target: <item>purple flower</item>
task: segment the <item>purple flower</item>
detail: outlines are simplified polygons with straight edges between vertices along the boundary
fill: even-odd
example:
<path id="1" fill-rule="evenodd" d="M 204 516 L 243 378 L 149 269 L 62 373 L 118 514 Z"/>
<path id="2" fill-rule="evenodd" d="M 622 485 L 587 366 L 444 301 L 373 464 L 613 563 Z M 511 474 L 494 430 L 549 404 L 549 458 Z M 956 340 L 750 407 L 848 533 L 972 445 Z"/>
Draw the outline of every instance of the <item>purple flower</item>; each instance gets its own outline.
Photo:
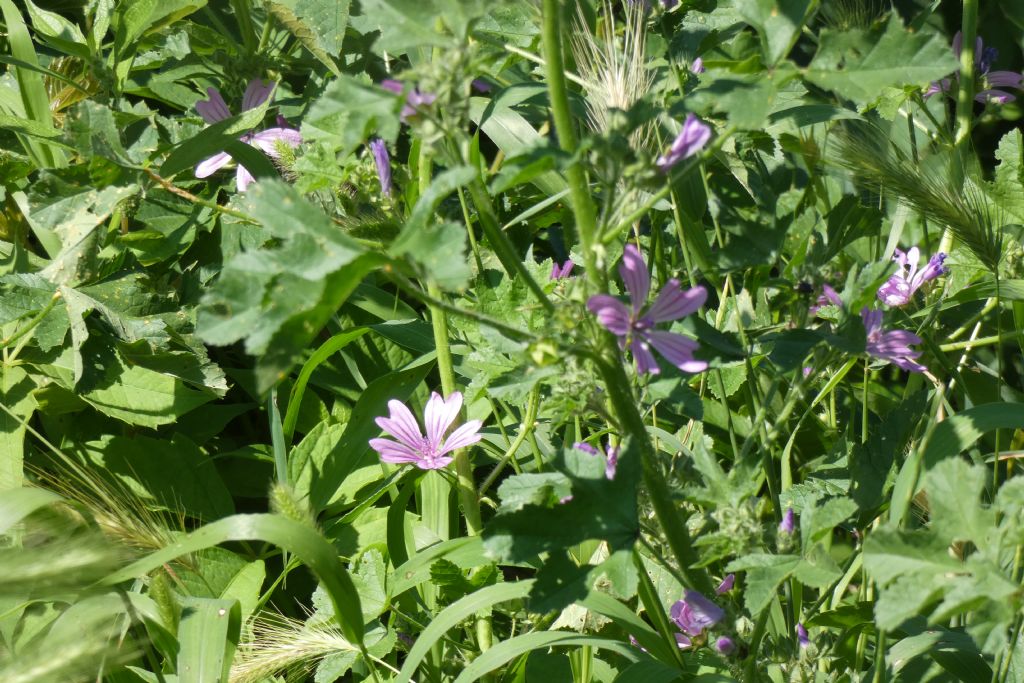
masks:
<path id="1" fill-rule="evenodd" d="M 794 533 L 795 527 L 795 515 L 792 508 L 788 506 L 779 525 L 779 533 L 789 535 Z"/>
<path id="2" fill-rule="evenodd" d="M 706 70 L 703 61 L 701 57 L 697 57 L 690 65 L 690 69 L 691 73 L 696 74 L 704 73 Z"/>
<path id="3" fill-rule="evenodd" d="M 552 280 L 558 280 L 568 278 L 574 266 L 573 260 L 569 259 L 563 263 L 561 267 L 555 262 L 553 263 L 550 278 Z"/>
<path id="4" fill-rule="evenodd" d="M 890 277 L 888 281 L 880 287 L 877 293 L 879 300 L 890 306 L 902 306 L 908 303 L 914 294 L 925 282 L 947 274 L 950 270 L 943 265 L 947 257 L 945 253 L 940 252 L 931 257 L 925 267 L 918 271 L 918 265 L 920 258 L 920 252 L 917 247 L 913 247 L 906 253 L 896 248 L 893 258 L 899 265 L 898 271 Z"/>
<path id="5" fill-rule="evenodd" d="M 390 197 L 392 192 L 392 178 L 390 161 L 386 143 L 381 139 L 378 138 L 373 140 L 368 144 L 374 159 L 381 187 L 381 191 L 384 196 Z"/>
<path id="6" fill-rule="evenodd" d="M 676 633 L 675 638 L 677 643 L 677 647 L 682 650 L 692 647 L 692 643 L 691 639 L 682 633 Z"/>
<path id="7" fill-rule="evenodd" d="M 837 292 L 829 284 L 824 284 L 822 288 L 823 294 L 818 297 L 814 305 L 809 308 L 809 315 L 815 315 L 823 308 L 829 305 L 834 305 L 840 308 L 843 308 L 843 303 Z"/>
<path id="8" fill-rule="evenodd" d="M 652 305 L 645 310 L 641 310 L 647 300 L 650 288 L 650 278 L 639 250 L 632 244 L 627 244 L 619 271 L 630 296 L 631 308 L 609 295 L 594 295 L 587 301 L 587 307 L 598 319 L 599 323 L 618 337 L 621 349 L 632 351 L 638 374 L 650 373 L 659 374 L 660 370 L 650 350 L 651 345 L 671 363 L 685 372 L 701 372 L 707 368 L 707 362 L 694 359 L 693 352 L 700 347 L 695 341 L 679 334 L 652 329 L 656 323 L 677 320 L 695 312 L 706 300 L 707 292 L 701 285 L 682 292 L 678 279 L 672 279 L 664 286 Z"/>
<path id="9" fill-rule="evenodd" d="M 974 61 L 975 70 L 979 90 L 973 99 L 983 104 L 990 100 L 1001 104 L 1015 100 L 1015 96 L 1002 89 L 1007 88 L 1024 89 L 1024 74 L 1008 71 L 989 71 L 999 52 L 993 47 L 985 48 L 981 36 L 975 40 Z M 928 97 L 939 92 L 950 93 L 953 89 L 957 76 L 931 83 L 923 96 Z M 962 49 L 962 33 L 958 31 L 953 40 L 953 52 L 959 61 Z"/>
<path id="10" fill-rule="evenodd" d="M 296 147 L 303 141 L 298 131 L 283 126 L 279 126 L 254 133 L 247 133 L 240 140 L 260 149 L 274 160 L 280 157 L 279 144 Z M 196 110 L 209 125 L 232 117 L 231 112 L 218 89 L 211 87 L 207 89 L 209 100 L 197 101 Z M 276 84 L 260 79 L 253 79 L 249 83 L 242 100 L 242 112 L 258 107 L 271 97 Z M 197 164 L 194 174 L 198 178 L 206 178 L 230 162 L 233 158 L 226 152 L 221 152 Z M 251 173 L 239 163 L 236 174 L 236 186 L 239 192 L 244 192 L 254 179 Z"/>
<path id="11" fill-rule="evenodd" d="M 666 10 L 670 10 L 674 8 L 678 4 L 678 0 L 661 0 L 662 5 Z"/>
<path id="12" fill-rule="evenodd" d="M 735 645 L 733 640 L 727 636 L 721 636 L 716 640 L 715 645 L 716 650 L 722 655 L 727 656 L 733 653 L 735 649 Z"/>
<path id="13" fill-rule="evenodd" d="M 666 171 L 679 162 L 695 154 L 706 145 L 711 136 L 711 128 L 699 120 L 692 114 L 688 114 L 683 124 L 681 131 L 672 144 L 667 154 L 659 157 L 655 162 L 660 171 Z"/>
<path id="14" fill-rule="evenodd" d="M 397 400 L 388 401 L 390 418 L 379 417 L 375 420 L 379 427 L 398 441 L 382 438 L 371 439 L 368 444 L 378 452 L 383 462 L 398 464 L 412 463 L 421 469 L 438 469 L 447 466 L 454 458 L 446 454 L 478 442 L 483 437 L 478 433 L 482 423 L 478 420 L 471 420 L 459 427 L 445 440 L 444 434 L 457 418 L 463 402 L 462 394 L 456 391 L 445 399 L 435 392 L 431 394 L 424 412 L 424 421 L 426 425 L 426 438 L 422 434 L 416 419 L 406 406 Z"/>
<path id="15" fill-rule="evenodd" d="M 713 626 L 722 620 L 725 616 L 724 610 L 698 592 L 691 590 L 685 590 L 683 599 L 673 604 L 670 610 L 670 616 L 683 633 L 693 637 L 699 636 L 705 629 Z"/>
<path id="16" fill-rule="evenodd" d="M 429 93 L 422 93 L 418 89 L 414 88 L 406 94 L 405 104 L 400 113 L 400 121 L 406 122 L 417 114 L 420 107 L 432 104 L 436 99 L 436 95 Z M 405 86 L 399 81 L 391 79 L 386 79 L 379 84 L 385 89 L 400 96 L 405 90 Z"/>
<path id="17" fill-rule="evenodd" d="M 491 92 L 492 87 L 487 81 L 478 78 L 473 80 L 471 84 L 472 88 L 478 92 L 482 93 L 486 93 Z"/>
<path id="18" fill-rule="evenodd" d="M 796 625 L 796 632 L 799 646 L 802 648 L 806 648 L 810 645 L 810 641 L 807 630 L 801 622 Z"/>
<path id="19" fill-rule="evenodd" d="M 861 313 L 862 318 L 867 334 L 866 352 L 871 356 L 879 359 L 888 361 L 905 370 L 916 372 L 926 372 L 927 368 L 914 360 L 922 355 L 922 352 L 911 349 L 909 345 L 922 343 L 920 337 L 908 331 L 900 330 L 882 331 L 881 326 L 883 315 L 881 311 L 871 310 L 865 307 Z"/>
<path id="20" fill-rule="evenodd" d="M 716 589 L 716 594 L 721 595 L 733 589 L 735 581 L 735 574 L 730 573 L 725 577 L 723 579 Z"/>

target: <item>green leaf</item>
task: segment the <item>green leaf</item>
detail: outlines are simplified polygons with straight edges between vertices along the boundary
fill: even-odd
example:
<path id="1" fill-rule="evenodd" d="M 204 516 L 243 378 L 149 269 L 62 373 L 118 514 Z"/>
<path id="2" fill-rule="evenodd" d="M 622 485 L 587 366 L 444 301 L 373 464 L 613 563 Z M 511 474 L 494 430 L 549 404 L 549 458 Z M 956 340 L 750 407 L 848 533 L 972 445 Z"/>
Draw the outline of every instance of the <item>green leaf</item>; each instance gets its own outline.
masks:
<path id="1" fill-rule="evenodd" d="M 7 491 L 21 487 L 24 479 L 24 461 L 26 425 L 36 408 L 36 404 L 32 397 L 32 392 L 37 386 L 23 369 L 16 366 L 0 365 L 0 403 L 4 406 L 0 410 L 0 490 L 6 497 Z"/>
<path id="2" fill-rule="evenodd" d="M 787 54 L 808 17 L 808 12 L 812 4 L 810 0 L 741 0 L 735 4 L 737 11 L 745 21 L 756 28 L 761 39 L 763 51 L 768 64 L 773 65 Z"/>
<path id="3" fill-rule="evenodd" d="M 857 29 L 840 31 L 827 29 L 821 31 L 819 50 L 804 74 L 807 79 L 816 85 L 862 105 L 875 101 L 884 89 L 909 85 L 924 86 L 957 70 L 958 63 L 944 37 L 937 33 L 912 32 L 905 29 L 898 14 L 894 12 L 884 30 L 879 29 L 868 31 Z"/>
<path id="4" fill-rule="evenodd" d="M 931 520 L 930 528 L 940 537 L 950 543 L 958 541 L 972 541 L 980 549 L 984 549 L 991 540 L 990 536 L 995 530 L 995 511 L 982 507 L 979 499 L 984 489 L 988 474 L 982 467 L 970 465 L 959 457 L 941 461 L 924 476 L 924 488 L 927 493 Z"/>
<path id="5" fill-rule="evenodd" d="M 352 22 L 366 34 L 378 29 L 381 35 L 374 45 L 375 49 L 397 55 L 405 53 L 414 48 L 432 46 L 450 46 L 453 42 L 452 37 L 442 30 L 441 26 L 447 27 L 451 34 L 460 39 L 464 37 L 472 21 L 483 14 L 486 6 L 481 0 L 361 0 L 362 14 L 359 21 Z"/>
<path id="6" fill-rule="evenodd" d="M 923 531 L 903 531 L 886 528 L 880 528 L 869 535 L 864 546 L 864 566 L 871 575 L 884 585 L 903 575 L 912 575 L 920 577 L 957 572 L 961 567 L 961 563 L 950 557 L 947 552 L 948 544 L 933 534 Z"/>
<path id="7" fill-rule="evenodd" d="M 13 526 L 37 510 L 50 504 L 60 501 L 61 497 L 56 494 L 43 489 L 31 488 L 17 488 L 6 491 L 0 499 L 0 534 L 4 534 Z"/>
<path id="8" fill-rule="evenodd" d="M 107 437 L 100 441 L 87 442 L 83 447 L 106 475 L 118 478 L 143 497 L 154 500 L 168 510 L 177 511 L 209 521 L 230 515 L 234 512 L 233 500 L 214 466 L 213 460 L 202 453 L 196 445 L 182 435 L 176 434 L 169 440 L 137 436 L 131 437 Z"/>
<path id="9" fill-rule="evenodd" d="M 572 448 L 562 451 L 557 468 L 571 484 L 572 498 L 555 499 L 553 493 L 564 489 L 564 482 L 548 478 L 535 478 L 525 481 L 516 476 L 517 484 L 503 484 L 504 489 L 514 495 L 507 506 L 504 500 L 498 512 L 484 530 L 484 544 L 490 555 L 503 561 L 517 562 L 530 560 L 540 553 L 561 551 L 586 539 L 604 539 L 612 550 L 630 547 L 638 534 L 636 484 L 639 478 L 640 451 L 631 439 L 625 439 L 621 445 L 618 468 L 613 480 L 606 479 L 605 458 Z M 537 490 L 533 494 L 526 491 L 531 484 Z"/>
<path id="10" fill-rule="evenodd" d="M 178 683 L 227 683 L 234 652 L 238 642 L 241 622 L 238 600 L 221 600 L 188 597 L 184 599 L 181 619 L 178 631 L 179 652 L 177 661 Z"/>
<path id="11" fill-rule="evenodd" d="M 364 622 L 368 622 L 380 616 L 387 607 L 389 602 L 386 587 L 386 569 L 383 557 L 379 550 L 371 549 L 361 555 L 354 570 L 353 582 L 360 596 Z"/>
<path id="12" fill-rule="evenodd" d="M 206 342 L 219 345 L 231 344 L 244 338 L 246 351 L 256 357 L 256 388 L 263 394 L 286 376 L 312 341 L 367 273 L 384 259 L 368 253 L 334 226 L 322 212 L 300 196 L 295 189 L 279 181 L 264 181 L 255 185 L 246 195 L 247 212 L 255 216 L 277 241 L 274 245 L 239 254 L 226 263 L 217 281 L 202 298 L 198 312 L 197 333 Z"/>
<path id="13" fill-rule="evenodd" d="M 342 632 L 353 643 L 362 643 L 363 625 L 359 596 L 349 575 L 344 568 L 331 544 L 315 530 L 300 523 L 272 514 L 234 515 L 206 525 L 182 538 L 178 541 L 123 568 L 106 578 L 104 584 L 113 585 L 141 576 L 181 556 L 230 541 L 262 541 L 274 544 L 295 555 L 315 573 L 329 594 Z"/>
<path id="14" fill-rule="evenodd" d="M 754 615 L 759 614 L 775 596 L 781 583 L 791 575 L 800 563 L 800 557 L 791 555 L 752 554 L 732 562 L 726 568 L 727 572 L 746 571 L 744 597 L 744 603 L 749 612 Z"/>
<path id="15" fill-rule="evenodd" d="M 405 99 L 377 85 L 368 85 L 349 75 L 343 75 L 330 83 L 322 94 L 311 106 L 303 121 L 301 130 L 303 139 L 312 142 L 322 141 L 330 143 L 343 154 L 349 154 L 366 141 L 371 134 L 390 142 L 396 140 L 400 127 L 399 114 Z"/>
<path id="16" fill-rule="evenodd" d="M 266 4 L 269 11 L 319 60 L 338 77 L 343 76 L 334 58 L 340 55 L 349 15 L 350 0 L 269 0 Z"/>

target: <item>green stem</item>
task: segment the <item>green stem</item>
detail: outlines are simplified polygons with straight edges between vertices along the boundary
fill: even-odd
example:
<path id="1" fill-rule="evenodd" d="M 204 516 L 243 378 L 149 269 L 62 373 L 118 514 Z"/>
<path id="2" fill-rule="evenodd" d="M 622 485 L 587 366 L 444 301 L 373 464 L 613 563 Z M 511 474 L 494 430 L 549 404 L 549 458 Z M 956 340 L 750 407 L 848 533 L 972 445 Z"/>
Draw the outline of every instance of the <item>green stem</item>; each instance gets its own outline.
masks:
<path id="1" fill-rule="evenodd" d="M 975 87 L 975 45 L 977 30 L 978 0 L 963 0 L 961 33 L 962 37 L 956 109 L 956 130 L 954 142 L 957 151 L 964 151 L 969 145 L 973 119 L 973 111 Z"/>
<path id="2" fill-rule="evenodd" d="M 477 497 L 482 498 L 490 487 L 496 480 L 506 465 L 515 455 L 519 448 L 533 430 L 539 406 L 539 384 L 529 394 L 526 410 L 519 432 L 514 440 L 508 447 L 505 453 L 497 465 L 487 477 L 479 489 Z"/>
<path id="3" fill-rule="evenodd" d="M 254 51 L 256 36 L 250 12 L 250 0 L 232 0 L 231 5 L 237 20 L 240 33 L 247 53 L 253 55 Z"/>
<path id="4" fill-rule="evenodd" d="M 542 38 L 548 89 L 551 109 L 557 135 L 561 149 L 571 155 L 576 152 L 577 140 L 570 112 L 562 51 L 563 39 L 561 28 L 562 3 L 558 0 L 543 0 L 543 15 Z M 573 163 L 567 170 L 566 175 L 570 191 L 570 201 L 575 218 L 577 231 L 582 248 L 585 269 L 589 281 L 598 288 L 604 288 L 604 273 L 598 271 L 594 243 L 597 229 L 596 216 L 584 168 L 578 163 Z"/>
<path id="5" fill-rule="evenodd" d="M 1016 338 L 1017 332 L 1013 331 L 1000 334 L 957 342 L 940 345 L 939 349 L 944 352 L 954 351 L 998 344 L 1004 341 L 1009 341 Z"/>

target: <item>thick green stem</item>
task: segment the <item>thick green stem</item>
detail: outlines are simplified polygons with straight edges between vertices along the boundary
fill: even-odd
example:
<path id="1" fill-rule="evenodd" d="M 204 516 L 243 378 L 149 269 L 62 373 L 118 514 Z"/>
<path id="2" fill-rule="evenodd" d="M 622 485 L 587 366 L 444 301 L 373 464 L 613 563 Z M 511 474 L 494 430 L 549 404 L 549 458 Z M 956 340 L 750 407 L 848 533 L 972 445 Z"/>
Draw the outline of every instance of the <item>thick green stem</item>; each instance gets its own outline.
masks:
<path id="1" fill-rule="evenodd" d="M 962 37 L 956 109 L 956 122 L 955 145 L 958 151 L 963 151 L 969 146 L 973 119 L 973 109 L 975 89 L 975 44 L 977 33 L 978 0 L 963 0 L 961 33 Z"/>
<path id="2" fill-rule="evenodd" d="M 562 51 L 561 13 L 562 7 L 560 0 L 544 0 L 542 36 L 548 89 L 551 109 L 557 135 L 561 149 L 571 155 L 576 152 L 577 140 L 569 106 Z M 580 239 L 588 281 L 603 289 L 603 272 L 598 271 L 594 245 L 596 234 L 596 214 L 584 169 L 579 163 L 570 165 L 566 173 L 570 191 L 570 201 L 575 218 L 577 231 Z"/>

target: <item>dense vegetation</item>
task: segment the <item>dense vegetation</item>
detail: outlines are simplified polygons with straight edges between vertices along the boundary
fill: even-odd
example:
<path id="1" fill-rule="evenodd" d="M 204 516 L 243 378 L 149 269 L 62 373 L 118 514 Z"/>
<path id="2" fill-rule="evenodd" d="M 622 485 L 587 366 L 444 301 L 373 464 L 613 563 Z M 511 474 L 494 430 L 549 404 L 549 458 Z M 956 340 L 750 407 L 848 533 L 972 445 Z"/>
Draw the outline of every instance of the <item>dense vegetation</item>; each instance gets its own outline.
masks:
<path id="1" fill-rule="evenodd" d="M 1024 151 L 1020 127 L 1024 5 L 1014 2 L 794 0 L 0 0 L 0 679 L 5 683 L 399 682 L 944 681 L 1024 683 L 1024 481 L 1018 463 L 1024 442 Z"/>

